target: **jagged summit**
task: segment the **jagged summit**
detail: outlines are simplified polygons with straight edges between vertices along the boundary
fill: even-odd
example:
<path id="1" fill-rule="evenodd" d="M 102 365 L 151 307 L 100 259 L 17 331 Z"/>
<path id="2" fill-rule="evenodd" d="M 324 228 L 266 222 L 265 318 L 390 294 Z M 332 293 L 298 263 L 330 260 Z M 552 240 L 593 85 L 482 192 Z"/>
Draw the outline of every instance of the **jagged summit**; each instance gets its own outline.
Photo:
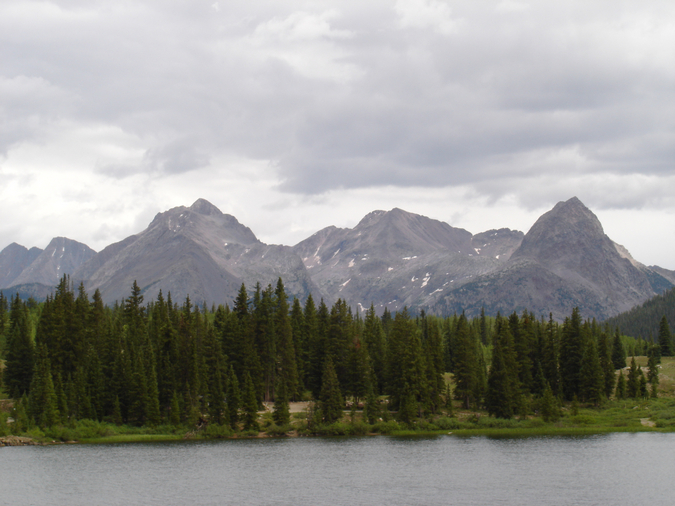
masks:
<path id="1" fill-rule="evenodd" d="M 212 204 L 208 201 L 202 198 L 198 198 L 192 205 L 189 209 L 194 212 L 207 216 L 222 216 L 223 214 L 216 206 Z"/>
<path id="2" fill-rule="evenodd" d="M 55 237 L 50 242 L 48 246 L 36 256 L 34 260 L 12 281 L 12 285 L 19 285 L 37 283 L 49 286 L 55 286 L 64 274 L 70 274 L 96 254 L 96 252 L 83 243 L 63 237 Z"/>
<path id="3" fill-rule="evenodd" d="M 27 267 L 39 256 L 42 250 L 34 247 L 29 249 L 14 242 L 0 251 L 0 287 L 8 287 L 14 284 L 14 280 L 21 274 L 23 270 Z"/>
<path id="4" fill-rule="evenodd" d="M 325 227 L 292 248 L 261 243 L 250 229 L 203 198 L 188 206 L 179 206 L 157 214 L 146 229 L 95 254 L 85 246 L 64 238 L 55 238 L 44 251 L 12 244 L 0 252 L 0 280 L 8 289 L 31 284 L 45 288 L 53 287 L 61 275 L 70 274 L 74 282 L 84 281 L 89 294 L 98 288 L 107 304 L 127 298 L 131 284 L 136 281 L 149 301 L 161 290 L 178 300 L 189 294 L 192 300 L 210 303 L 231 303 L 243 282 L 251 289 L 259 282 L 264 286 L 282 277 L 288 293 L 302 300 L 311 292 L 316 300 L 323 298 L 328 302 L 341 298 L 356 309 L 374 305 L 377 310 L 422 309 L 430 313 L 477 315 L 483 307 L 489 315 L 528 309 L 538 315 L 552 313 L 556 318 L 565 316 L 577 305 L 584 316 L 602 319 L 634 306 L 675 284 L 675 272 L 644 266 L 631 257 L 630 253 L 607 237 L 598 218 L 576 197 L 559 203 L 539 218 L 526 234 L 510 229 L 489 230 L 475 235 L 443 222 L 397 208 L 370 212 L 353 228 Z M 24 292 L 38 294 L 42 292 L 29 286 Z"/>
<path id="5" fill-rule="evenodd" d="M 567 201 L 556 204 L 553 209 L 541 216 L 526 234 L 519 248 L 513 253 L 513 258 L 526 257 L 549 263 L 554 262 L 561 262 L 570 266 L 578 265 L 584 255 L 601 253 L 603 246 L 610 241 L 605 235 L 600 220 L 575 196 Z"/>
<path id="6" fill-rule="evenodd" d="M 75 273 L 75 279 L 84 279 L 88 290 L 99 289 L 105 302 L 125 299 L 132 283 L 136 281 L 147 298 L 154 298 L 161 289 L 163 293 L 170 292 L 176 300 L 189 295 L 194 302 L 231 303 L 243 281 L 252 288 L 258 281 L 263 284 L 274 283 L 281 277 L 286 285 L 288 292 L 302 298 L 312 291 L 319 293 L 318 289 L 313 285 L 300 259 L 291 253 L 290 247 L 265 245 L 257 239 L 253 232 L 234 217 L 223 213 L 215 206 L 204 199 L 199 199 L 189 207 L 179 206 L 158 214 L 145 230 L 118 243 L 109 246 Z"/>

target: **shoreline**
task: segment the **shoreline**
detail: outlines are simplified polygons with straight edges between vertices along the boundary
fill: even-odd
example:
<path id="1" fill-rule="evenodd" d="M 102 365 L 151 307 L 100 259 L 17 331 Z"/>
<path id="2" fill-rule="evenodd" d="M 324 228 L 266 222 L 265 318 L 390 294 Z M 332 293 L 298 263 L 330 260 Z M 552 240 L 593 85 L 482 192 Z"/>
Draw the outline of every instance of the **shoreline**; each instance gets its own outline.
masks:
<path id="1" fill-rule="evenodd" d="M 615 433 L 631 433 L 644 432 L 667 433 L 675 432 L 673 428 L 659 428 L 640 425 L 633 427 L 560 427 L 512 428 L 485 428 L 446 430 L 396 430 L 389 433 L 371 433 L 356 435 L 301 435 L 295 431 L 282 435 L 275 435 L 264 432 L 249 436 L 243 435 L 234 435 L 230 437 L 212 437 L 204 435 L 188 437 L 178 434 L 122 434 L 65 441 L 38 441 L 29 437 L 10 436 L 0 438 L 0 447 L 7 446 L 42 446 L 84 444 L 120 444 L 174 442 L 194 442 L 269 439 L 319 438 L 323 437 L 338 438 L 389 436 L 387 437 L 427 437 L 450 436 L 463 438 L 474 437 L 519 438 L 551 436 L 555 437 L 574 436 L 585 436 Z"/>

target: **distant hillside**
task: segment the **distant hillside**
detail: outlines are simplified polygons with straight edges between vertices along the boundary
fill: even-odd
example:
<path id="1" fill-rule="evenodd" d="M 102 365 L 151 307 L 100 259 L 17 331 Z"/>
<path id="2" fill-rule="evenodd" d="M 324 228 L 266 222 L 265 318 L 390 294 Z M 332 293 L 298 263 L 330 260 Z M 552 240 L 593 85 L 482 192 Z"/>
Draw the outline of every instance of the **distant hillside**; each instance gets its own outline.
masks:
<path id="1" fill-rule="evenodd" d="M 642 304 L 611 318 L 605 320 L 613 327 L 618 326 L 623 334 L 636 337 L 641 336 L 646 339 L 651 335 L 654 339 L 658 335 L 660 319 L 665 315 L 669 323 L 671 330 L 675 330 L 675 287 L 660 295 L 655 296 Z"/>

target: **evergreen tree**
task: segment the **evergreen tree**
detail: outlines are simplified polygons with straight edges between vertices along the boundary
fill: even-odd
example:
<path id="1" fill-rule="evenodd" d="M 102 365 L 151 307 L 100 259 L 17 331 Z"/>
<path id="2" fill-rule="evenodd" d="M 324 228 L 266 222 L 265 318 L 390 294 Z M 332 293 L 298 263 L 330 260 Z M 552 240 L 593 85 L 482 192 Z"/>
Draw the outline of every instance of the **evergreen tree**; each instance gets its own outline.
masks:
<path id="1" fill-rule="evenodd" d="M 631 398 L 637 398 L 639 395 L 640 386 L 639 381 L 639 372 L 640 370 L 637 366 L 634 355 L 633 357 L 632 355 L 630 368 L 628 373 L 627 386 L 627 396 Z"/>
<path id="2" fill-rule="evenodd" d="M 609 398 L 614 390 L 615 382 L 615 370 L 612 358 L 612 347 L 607 332 L 601 332 L 598 345 L 599 351 L 600 367 L 602 371 L 603 381 L 604 387 L 603 392 L 605 397 Z"/>
<path id="3" fill-rule="evenodd" d="M 236 431 L 239 418 L 239 408 L 241 404 L 241 393 L 239 387 L 239 383 L 233 367 L 231 365 L 227 379 L 227 407 L 229 422 L 232 429 Z"/>
<path id="4" fill-rule="evenodd" d="M 464 408 L 466 409 L 480 400 L 476 398 L 477 387 L 480 383 L 479 362 L 476 339 L 471 332 L 466 318 L 463 313 L 458 319 L 455 334 L 455 347 L 453 360 L 454 364 L 454 371 L 455 387 L 454 392 L 455 398 L 462 401 Z"/>
<path id="5" fill-rule="evenodd" d="M 639 369 L 639 382 L 638 380 L 639 386 L 639 396 L 643 398 L 647 398 L 648 396 L 647 380 L 642 370 L 643 369 Z"/>
<path id="6" fill-rule="evenodd" d="M 374 385 L 375 393 L 379 394 L 383 392 L 385 388 L 386 368 L 386 344 L 384 331 L 381 320 L 377 317 L 373 303 L 366 312 L 364 323 L 363 340 L 366 346 L 372 365 L 374 376 Z"/>
<path id="7" fill-rule="evenodd" d="M 273 421 L 279 426 L 287 426 L 290 422 L 290 416 L 288 394 L 286 384 L 287 384 L 283 377 L 278 377 L 277 380 L 278 384 L 275 390 L 275 398 L 273 410 Z"/>
<path id="8" fill-rule="evenodd" d="M 651 397 L 657 398 L 657 392 L 659 381 L 659 377 L 657 351 L 660 351 L 660 347 L 657 345 L 650 347 L 649 357 L 647 367 L 648 365 L 648 372 L 647 379 L 651 387 Z"/>
<path id="9" fill-rule="evenodd" d="M 18 399 L 29 392 L 34 368 L 34 347 L 31 335 L 28 310 L 17 294 L 12 303 L 10 322 L 6 347 L 7 348 L 3 382 L 8 393 L 11 398 Z"/>
<path id="10" fill-rule="evenodd" d="M 512 418 L 516 411 L 520 399 L 518 371 L 516 361 L 516 356 L 511 335 L 511 326 L 498 317 L 497 324 L 497 332 L 493 349 L 492 362 L 488 377 L 488 387 L 486 403 L 489 414 L 499 418 Z"/>
<path id="11" fill-rule="evenodd" d="M 541 415 L 544 422 L 554 422 L 558 421 L 560 417 L 560 413 L 557 400 L 548 384 L 546 384 L 541 400 Z"/>
<path id="12" fill-rule="evenodd" d="M 176 426 L 180 425 L 181 418 L 181 414 L 182 410 L 181 410 L 179 401 L 179 397 L 174 390 L 171 402 L 170 411 L 169 421 L 171 425 Z"/>
<path id="13" fill-rule="evenodd" d="M 575 396 L 580 394 L 580 374 L 583 352 L 583 348 L 584 340 L 582 335 L 581 320 L 578 308 L 574 308 L 571 317 L 565 319 L 563 326 L 560 348 L 560 371 L 562 386 L 562 391 L 564 398 L 570 400 Z"/>
<path id="14" fill-rule="evenodd" d="M 586 341 L 582 358 L 581 367 L 579 373 L 579 386 L 581 398 L 586 401 L 597 405 L 602 397 L 605 387 L 603 372 L 598 355 L 596 345 L 592 336 L 587 335 L 585 341 Z"/>
<path id="15" fill-rule="evenodd" d="M 626 355 L 620 335 L 618 327 L 616 329 L 612 344 L 612 360 L 615 370 L 624 368 L 627 366 L 626 361 Z"/>
<path id="16" fill-rule="evenodd" d="M 558 324 L 553 320 L 552 313 L 550 313 L 548 322 L 545 331 L 541 336 L 541 365 L 544 376 L 555 397 L 561 393 L 559 364 L 558 335 Z"/>
<path id="17" fill-rule="evenodd" d="M 381 414 L 379 403 L 376 395 L 375 395 L 373 386 L 372 382 L 369 382 L 365 399 L 365 402 L 363 410 L 363 417 L 368 423 L 373 424 L 380 418 Z"/>
<path id="18" fill-rule="evenodd" d="M 417 417 L 418 405 L 415 394 L 409 385 L 405 383 L 400 394 L 398 417 L 399 421 L 406 425 L 410 426 Z"/>
<path id="19" fill-rule="evenodd" d="M 446 385 L 444 397 L 445 399 L 445 407 L 447 411 L 447 415 L 451 417 L 454 416 L 453 398 L 452 391 L 450 383 L 447 383 Z"/>
<path id="20" fill-rule="evenodd" d="M 661 356 L 673 356 L 675 353 L 675 349 L 668 321 L 665 315 L 663 315 L 660 321 L 659 328 L 658 340 L 661 351 Z"/>
<path id="21" fill-rule="evenodd" d="M 617 383 L 616 387 L 615 394 L 616 399 L 624 399 L 628 396 L 626 380 L 623 374 L 623 371 L 620 371 L 617 379 Z"/>
<path id="22" fill-rule="evenodd" d="M 60 423 L 60 415 L 58 409 L 57 398 L 54 387 L 49 360 L 46 347 L 42 345 L 39 348 L 30 390 L 30 395 L 28 399 L 28 412 L 31 418 L 41 427 L 50 427 Z"/>
<path id="23" fill-rule="evenodd" d="M 275 325 L 277 349 L 277 368 L 276 373 L 277 381 L 276 386 L 282 386 L 284 390 L 284 394 L 287 404 L 289 400 L 297 398 L 298 392 L 298 374 L 293 334 L 286 293 L 281 278 L 279 278 L 275 292 L 276 305 L 275 312 Z M 275 392 L 275 402 L 277 396 Z"/>
<path id="24" fill-rule="evenodd" d="M 323 376 L 321 393 L 319 399 L 319 409 L 324 423 L 331 424 L 341 419 L 343 414 L 344 401 L 341 392 L 337 375 L 331 359 L 329 358 L 325 363 Z"/>
<path id="25" fill-rule="evenodd" d="M 243 428 L 245 431 L 254 430 L 259 430 L 258 417 L 257 413 L 258 409 L 258 402 L 255 387 L 249 373 L 246 371 L 244 379 L 243 414 Z"/>

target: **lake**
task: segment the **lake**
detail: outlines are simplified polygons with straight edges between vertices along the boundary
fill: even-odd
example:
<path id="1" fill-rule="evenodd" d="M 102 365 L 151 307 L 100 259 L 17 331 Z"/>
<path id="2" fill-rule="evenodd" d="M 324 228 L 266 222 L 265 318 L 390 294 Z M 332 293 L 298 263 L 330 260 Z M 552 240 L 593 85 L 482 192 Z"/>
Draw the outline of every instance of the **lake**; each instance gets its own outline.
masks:
<path id="1" fill-rule="evenodd" d="M 650 505 L 675 505 L 675 434 L 649 433 L 619 433 L 580 437 L 464 438 L 450 436 L 397 438 L 391 437 L 265 439 L 162 443 L 91 445 L 58 445 L 42 447 L 0 447 L 0 504 L 15 505 L 313 505 Z"/>

